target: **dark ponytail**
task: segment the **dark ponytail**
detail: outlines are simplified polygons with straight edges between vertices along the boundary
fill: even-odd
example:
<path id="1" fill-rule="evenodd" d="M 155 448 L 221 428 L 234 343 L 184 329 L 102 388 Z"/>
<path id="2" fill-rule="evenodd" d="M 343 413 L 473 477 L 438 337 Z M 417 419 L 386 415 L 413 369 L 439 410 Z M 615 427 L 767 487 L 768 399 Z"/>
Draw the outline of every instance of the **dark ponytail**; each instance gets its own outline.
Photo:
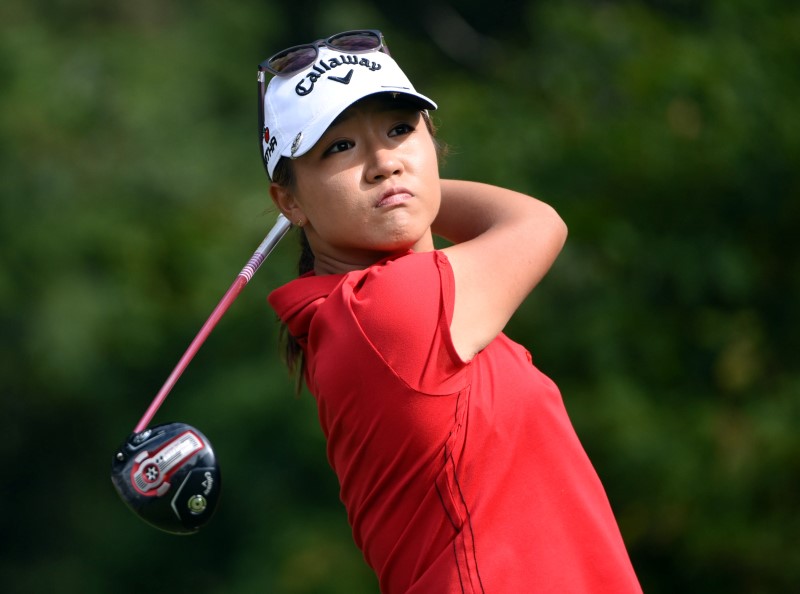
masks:
<path id="1" fill-rule="evenodd" d="M 297 340 L 289 332 L 286 324 L 282 322 L 279 334 L 281 343 L 283 346 L 283 358 L 291 376 L 295 378 L 295 394 L 299 395 L 302 389 L 302 385 L 305 368 L 305 361 L 303 352 Z M 298 229 L 301 248 L 301 253 L 298 265 L 298 275 L 302 275 L 313 270 L 315 262 L 315 257 L 311 249 L 304 230 Z"/>

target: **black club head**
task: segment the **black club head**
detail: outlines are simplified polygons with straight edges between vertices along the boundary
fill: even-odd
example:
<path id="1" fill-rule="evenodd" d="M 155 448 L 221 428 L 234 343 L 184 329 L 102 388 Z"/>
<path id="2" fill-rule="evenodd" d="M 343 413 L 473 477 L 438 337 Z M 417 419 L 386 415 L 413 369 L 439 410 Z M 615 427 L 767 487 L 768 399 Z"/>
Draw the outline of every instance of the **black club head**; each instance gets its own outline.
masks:
<path id="1" fill-rule="evenodd" d="M 119 495 L 129 508 L 152 526 L 173 534 L 190 534 L 196 532 L 209 521 L 218 504 L 221 488 L 220 469 L 209 440 L 197 428 L 181 423 L 170 423 L 153 427 L 131 435 L 116 451 L 112 461 L 111 480 Z"/>

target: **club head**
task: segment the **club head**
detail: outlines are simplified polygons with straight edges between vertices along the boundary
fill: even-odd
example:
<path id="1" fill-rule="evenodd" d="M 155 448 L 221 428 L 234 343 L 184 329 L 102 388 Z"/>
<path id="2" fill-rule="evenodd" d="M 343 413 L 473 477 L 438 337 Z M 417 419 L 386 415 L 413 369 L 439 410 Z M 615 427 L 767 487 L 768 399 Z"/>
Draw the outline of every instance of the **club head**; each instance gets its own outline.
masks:
<path id="1" fill-rule="evenodd" d="M 117 492 L 126 505 L 145 521 L 158 529 L 174 534 L 193 534 L 209 521 L 217 506 L 221 490 L 221 476 L 219 467 L 210 442 L 198 429 L 183 423 L 169 423 L 156 426 L 131 435 L 115 452 L 112 463 L 111 480 Z"/>

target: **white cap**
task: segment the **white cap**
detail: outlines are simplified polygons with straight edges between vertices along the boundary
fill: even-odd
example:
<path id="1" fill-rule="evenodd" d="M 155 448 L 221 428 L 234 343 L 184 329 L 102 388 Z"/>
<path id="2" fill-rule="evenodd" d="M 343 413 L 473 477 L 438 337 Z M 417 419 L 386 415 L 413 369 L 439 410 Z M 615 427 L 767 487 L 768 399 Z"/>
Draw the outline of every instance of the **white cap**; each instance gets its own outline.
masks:
<path id="1" fill-rule="evenodd" d="M 262 132 L 262 153 L 267 164 L 268 173 L 271 178 L 277 163 L 282 156 L 293 158 L 303 155 L 313 147 L 334 120 L 353 103 L 367 96 L 383 92 L 398 93 L 417 99 L 423 109 L 436 109 L 436 104 L 430 99 L 418 93 L 395 61 L 386 53 L 375 51 L 364 53 L 343 53 L 322 45 L 315 63 L 290 77 L 274 76 L 267 87 L 264 106 L 265 128 Z"/>

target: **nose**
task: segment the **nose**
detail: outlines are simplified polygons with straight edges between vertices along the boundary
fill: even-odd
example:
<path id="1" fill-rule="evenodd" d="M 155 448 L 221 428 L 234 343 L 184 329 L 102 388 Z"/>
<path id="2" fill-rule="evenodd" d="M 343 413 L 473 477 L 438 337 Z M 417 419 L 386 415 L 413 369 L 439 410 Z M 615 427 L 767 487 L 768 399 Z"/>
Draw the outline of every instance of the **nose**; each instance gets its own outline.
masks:
<path id="1" fill-rule="evenodd" d="M 393 148 L 383 147 L 374 149 L 367 163 L 365 174 L 367 180 L 372 183 L 376 183 L 393 176 L 401 174 L 403 170 L 402 160 Z"/>

